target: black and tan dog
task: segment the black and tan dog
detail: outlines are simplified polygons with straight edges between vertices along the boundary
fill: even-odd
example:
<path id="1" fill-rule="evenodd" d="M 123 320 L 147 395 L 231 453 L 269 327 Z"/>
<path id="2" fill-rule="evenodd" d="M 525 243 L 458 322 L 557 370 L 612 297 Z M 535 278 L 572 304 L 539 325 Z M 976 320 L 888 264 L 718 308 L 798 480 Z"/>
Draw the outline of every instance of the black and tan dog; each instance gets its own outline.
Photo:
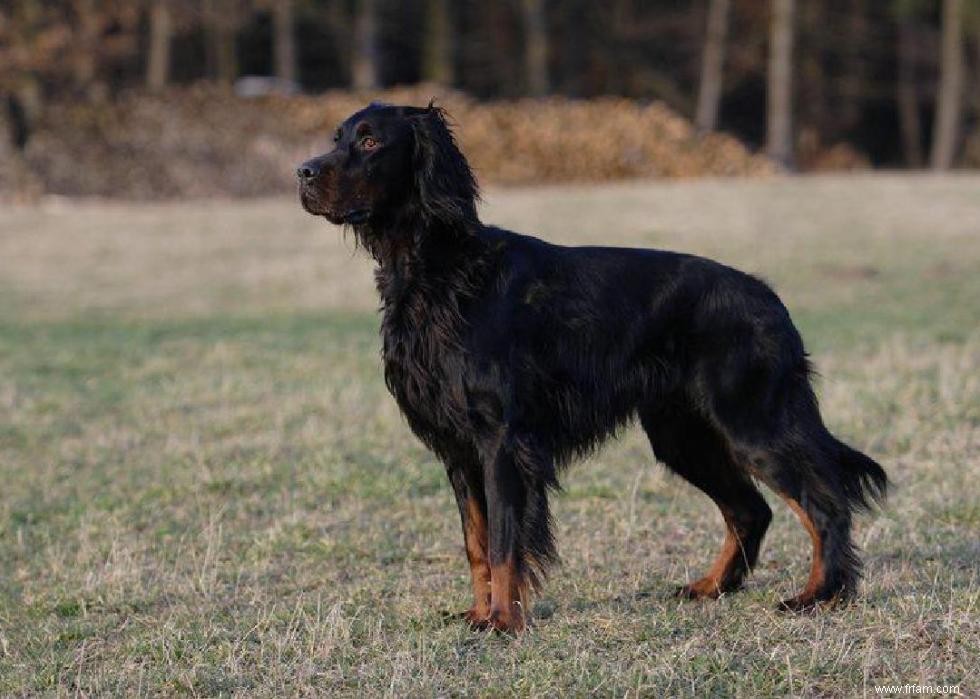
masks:
<path id="1" fill-rule="evenodd" d="M 811 371 L 800 336 L 775 292 L 756 278 L 704 258 L 655 250 L 560 246 L 482 224 L 476 212 L 477 185 L 440 109 L 373 105 L 351 116 L 336 132 L 334 150 L 299 167 L 300 197 L 306 211 L 352 227 L 358 241 L 377 261 L 376 281 L 383 305 L 382 335 L 385 378 L 413 432 L 443 460 L 459 506 L 476 601 L 463 616 L 475 626 L 514 632 L 524 629 L 526 598 L 557 557 L 547 501 L 564 463 L 593 449 L 631 419 L 638 418 L 659 460 L 714 499 L 728 527 L 722 551 L 706 575 L 678 592 L 689 598 L 713 597 L 737 589 L 756 561 L 772 513 L 754 482 L 765 483 L 789 503 L 813 539 L 812 570 L 803 590 L 780 607 L 798 611 L 853 595 L 861 567 L 851 536 L 852 512 L 884 495 L 888 478 L 876 462 L 835 438 L 824 426 L 810 381 Z"/>

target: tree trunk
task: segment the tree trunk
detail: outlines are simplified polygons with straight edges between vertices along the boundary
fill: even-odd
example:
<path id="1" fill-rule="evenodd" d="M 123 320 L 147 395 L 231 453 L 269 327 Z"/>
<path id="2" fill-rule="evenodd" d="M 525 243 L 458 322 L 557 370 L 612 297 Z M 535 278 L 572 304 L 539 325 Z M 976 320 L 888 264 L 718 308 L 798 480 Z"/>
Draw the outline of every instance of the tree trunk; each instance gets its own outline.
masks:
<path id="1" fill-rule="evenodd" d="M 772 0 L 772 11 L 769 62 L 768 71 L 767 114 L 767 152 L 769 156 L 787 167 L 793 166 L 792 104 L 792 86 L 795 0 Z"/>
<path id="2" fill-rule="evenodd" d="M 427 0 L 427 11 L 426 39 L 423 45 L 424 54 L 423 59 L 423 80 L 443 85 L 451 85 L 454 81 L 453 48 L 453 33 L 448 0 Z"/>
<path id="3" fill-rule="evenodd" d="M 32 124 L 39 116 L 42 106 L 42 93 L 36 78 L 30 74 L 22 77 L 21 88 L 7 90 L 0 84 L 0 161 L 5 164 L 6 173 L 0 167 L 0 189 L 5 187 L 16 196 L 40 194 L 43 190 L 37 174 L 25 162 L 24 151 L 31 137 Z M 8 176 L 4 182 L 4 173 Z"/>
<path id="4" fill-rule="evenodd" d="M 235 31 L 230 27 L 222 23 L 217 28 L 215 40 L 217 78 L 220 83 L 231 84 L 237 78 L 238 70 L 235 37 Z"/>
<path id="5" fill-rule="evenodd" d="M 794 94 L 797 107 L 794 116 L 795 120 L 811 127 L 810 134 L 815 135 L 817 148 L 826 136 L 840 133 L 840 111 L 836 103 L 831 104 L 829 95 L 833 93 L 831 86 L 838 83 L 828 78 L 825 57 L 816 45 L 807 50 L 801 48 L 797 53 L 794 70 L 795 84 Z M 825 27 L 834 13 L 834 8 L 827 8 L 823 2 L 809 2 L 800 5 L 798 22 L 803 26 L 814 27 Z"/>
<path id="6" fill-rule="evenodd" d="M 325 39 L 331 41 L 335 47 L 335 52 L 339 70 L 344 75 L 352 76 L 353 54 L 353 48 L 355 44 L 350 27 L 350 18 L 344 3 L 338 2 L 329 2 L 326 7 L 317 10 L 317 13 L 322 13 L 328 27 L 329 36 Z"/>
<path id="7" fill-rule="evenodd" d="M 151 8 L 149 22 L 150 38 L 146 70 L 146 84 L 148 89 L 155 92 L 164 88 L 169 82 L 171 47 L 171 40 L 173 32 L 172 20 L 167 0 L 154 0 Z"/>
<path id="8" fill-rule="evenodd" d="M 549 90 L 548 63 L 548 43 L 547 28 L 545 19 L 544 0 L 523 0 L 524 29 L 525 39 L 525 67 L 528 92 L 534 96 L 545 96 Z"/>
<path id="9" fill-rule="evenodd" d="M 942 43 L 941 72 L 934 124 L 931 165 L 934 170 L 947 170 L 952 166 L 958 139 L 962 107 L 963 67 L 962 22 L 962 0 L 944 0 L 942 11 Z"/>
<path id="10" fill-rule="evenodd" d="M 296 83 L 297 73 L 294 9 L 294 0 L 277 0 L 274 9 L 274 32 L 276 77 L 285 83 L 292 84 Z"/>
<path id="11" fill-rule="evenodd" d="M 703 49 L 701 75 L 695 123 L 700 132 L 710 132 L 716 130 L 723 82 L 723 66 L 730 4 L 730 0 L 710 0 L 707 24 L 707 31 Z"/>
<path id="12" fill-rule="evenodd" d="M 94 0 L 79 0 L 73 5 L 76 15 L 77 26 L 74 49 L 71 53 L 71 68 L 76 88 L 90 99 L 97 100 L 104 96 L 104 89 L 98 82 L 98 52 L 101 27 L 97 7 Z"/>
<path id="13" fill-rule="evenodd" d="M 230 84 L 237 78 L 238 68 L 236 48 L 236 30 L 237 18 L 233 13 L 233 9 L 221 0 L 207 0 L 206 7 L 206 16 L 208 40 L 207 48 L 208 66 L 211 77 L 221 83 Z"/>
<path id="14" fill-rule="evenodd" d="M 865 58 L 867 39 L 867 11 L 864 0 L 850 0 L 843 56 L 843 74 L 839 80 L 841 100 L 839 129 L 846 132 L 854 129 L 860 123 L 863 104 L 862 101 L 867 92 L 865 82 Z"/>
<path id="15" fill-rule="evenodd" d="M 898 74 L 896 100 L 905 162 L 910 168 L 921 168 L 923 164 L 923 154 L 921 142 L 921 128 L 919 114 L 919 100 L 916 82 L 916 39 L 914 24 L 909 19 L 901 19 L 898 30 L 897 53 Z"/>
<path id="16" fill-rule="evenodd" d="M 974 43 L 974 67 L 973 72 L 976 84 L 973 89 L 968 90 L 968 94 L 970 95 L 974 113 L 976 117 L 980 118 L 980 12 L 974 12 L 974 20 L 972 29 L 972 33 L 975 38 Z"/>
<path id="17" fill-rule="evenodd" d="M 0 160 L 14 157 L 18 151 L 22 151 L 27 142 L 28 136 L 26 117 L 22 106 L 14 94 L 5 94 L 0 91 Z"/>
<path id="18" fill-rule="evenodd" d="M 377 22 L 375 4 L 375 0 L 358 0 L 356 10 L 352 64 L 352 84 L 355 89 L 360 90 L 376 89 L 379 85 L 378 55 L 377 40 Z"/>

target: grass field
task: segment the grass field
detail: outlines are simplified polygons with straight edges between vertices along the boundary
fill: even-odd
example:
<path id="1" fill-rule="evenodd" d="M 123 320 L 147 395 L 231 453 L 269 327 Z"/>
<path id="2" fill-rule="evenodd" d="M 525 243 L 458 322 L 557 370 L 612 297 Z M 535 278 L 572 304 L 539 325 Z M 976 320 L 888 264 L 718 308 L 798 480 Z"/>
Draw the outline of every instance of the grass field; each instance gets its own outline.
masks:
<path id="1" fill-rule="evenodd" d="M 980 688 L 980 177 L 871 177 L 631 185 L 489 191 L 483 218 L 561 242 L 654 246 L 704 253 L 773 281 L 796 318 L 821 373 L 820 395 L 831 428 L 884 463 L 896 486 L 885 512 L 861 519 L 856 533 L 867 567 L 862 597 L 846 610 L 796 618 L 771 611 L 777 601 L 802 587 L 809 566 L 809 538 L 781 501 L 757 571 L 744 592 L 707 604 L 668 599 L 672 586 L 698 576 L 722 542 L 721 518 L 709 500 L 663 470 L 635 429 L 565 474 L 565 491 L 555 502 L 563 562 L 534 606 L 534 627 L 520 639 L 475 634 L 441 616 L 469 605 L 469 583 L 455 507 L 441 465 L 413 439 L 382 384 L 371 264 L 334 227 L 304 215 L 293 201 L 213 202 L 143 206 L 50 201 L 38 208 L 0 209 L 0 694 L 449 695 L 872 695 L 876 684 L 958 685 L 969 696 Z"/>

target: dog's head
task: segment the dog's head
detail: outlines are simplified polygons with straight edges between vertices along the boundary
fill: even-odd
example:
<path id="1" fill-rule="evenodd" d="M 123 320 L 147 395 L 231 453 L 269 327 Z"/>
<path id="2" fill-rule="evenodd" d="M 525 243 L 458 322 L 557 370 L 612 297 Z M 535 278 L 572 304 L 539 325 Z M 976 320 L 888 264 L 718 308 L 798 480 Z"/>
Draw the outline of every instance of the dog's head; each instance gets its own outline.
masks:
<path id="1" fill-rule="evenodd" d="M 304 162 L 297 170 L 302 206 L 313 215 L 322 215 L 335 224 L 351 224 L 356 228 L 384 228 L 393 224 L 455 226 L 476 219 L 475 204 L 477 188 L 472 172 L 457 146 L 443 110 L 430 104 L 425 108 L 373 104 L 348 118 L 335 132 L 333 151 Z"/>

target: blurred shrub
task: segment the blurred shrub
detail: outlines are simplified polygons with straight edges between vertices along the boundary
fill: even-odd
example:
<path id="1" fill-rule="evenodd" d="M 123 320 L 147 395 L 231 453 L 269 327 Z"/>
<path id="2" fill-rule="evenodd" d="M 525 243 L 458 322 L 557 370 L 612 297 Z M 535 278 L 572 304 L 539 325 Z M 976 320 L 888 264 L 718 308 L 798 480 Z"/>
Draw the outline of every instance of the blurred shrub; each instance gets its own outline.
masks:
<path id="1" fill-rule="evenodd" d="M 365 95 L 338 91 L 315 96 L 274 96 L 246 99 L 216 88 L 199 86 L 154 96 L 135 92 L 109 104 L 61 103 L 48 106 L 25 153 L 25 162 L 45 192 L 69 195 L 92 195 L 144 199 L 186 197 L 271 195 L 292 191 L 294 166 L 309 156 L 329 149 L 333 130 L 344 118 L 371 101 L 424 105 L 433 97 L 452 114 L 461 146 L 483 183 L 512 184 L 608 180 L 633 177 L 756 176 L 774 172 L 775 166 L 763 156 L 750 153 L 737 139 L 721 134 L 698 136 L 689 122 L 661 103 L 643 104 L 615 97 L 582 102 L 563 98 L 506 102 L 478 102 L 442 88 L 421 85 Z"/>
<path id="2" fill-rule="evenodd" d="M 838 143 L 827 147 L 822 143 L 816 130 L 809 128 L 803 128 L 797 138 L 796 153 L 796 165 L 800 170 L 812 172 L 841 171 L 857 171 L 871 169 L 872 165 L 868 156 L 849 143 Z"/>

